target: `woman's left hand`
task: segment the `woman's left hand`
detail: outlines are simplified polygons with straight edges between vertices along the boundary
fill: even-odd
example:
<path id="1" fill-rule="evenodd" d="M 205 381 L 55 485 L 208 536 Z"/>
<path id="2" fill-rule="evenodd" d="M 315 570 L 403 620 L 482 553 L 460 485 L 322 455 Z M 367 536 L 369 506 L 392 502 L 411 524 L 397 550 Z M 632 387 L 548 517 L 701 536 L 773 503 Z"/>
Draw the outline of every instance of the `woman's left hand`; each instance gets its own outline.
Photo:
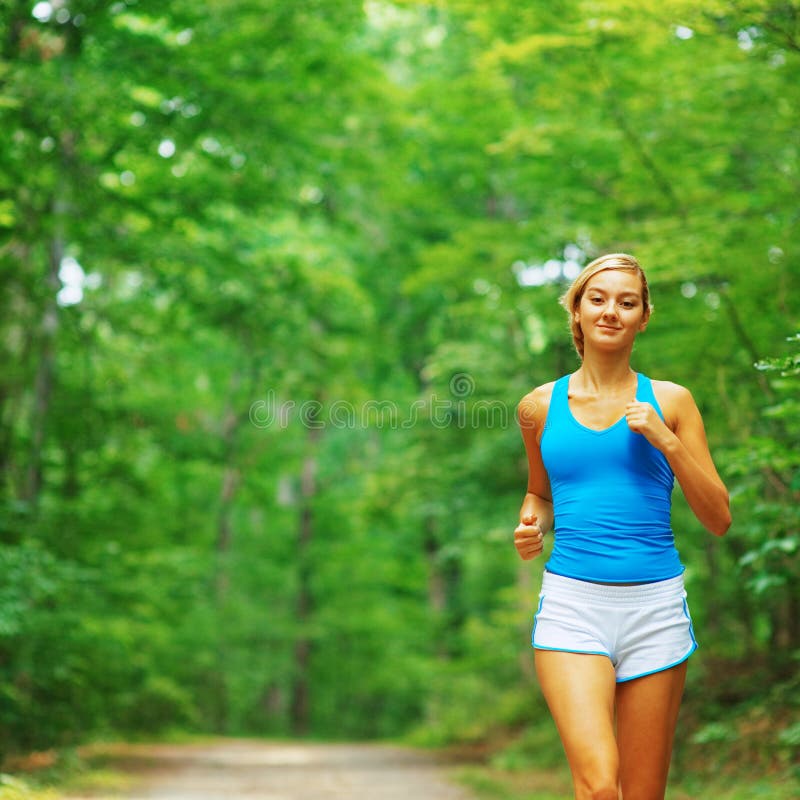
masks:
<path id="1" fill-rule="evenodd" d="M 667 426 L 650 403 L 637 401 L 626 404 L 626 418 L 629 428 L 634 432 L 644 435 L 653 446 L 659 449 L 663 449 L 674 434 Z"/>

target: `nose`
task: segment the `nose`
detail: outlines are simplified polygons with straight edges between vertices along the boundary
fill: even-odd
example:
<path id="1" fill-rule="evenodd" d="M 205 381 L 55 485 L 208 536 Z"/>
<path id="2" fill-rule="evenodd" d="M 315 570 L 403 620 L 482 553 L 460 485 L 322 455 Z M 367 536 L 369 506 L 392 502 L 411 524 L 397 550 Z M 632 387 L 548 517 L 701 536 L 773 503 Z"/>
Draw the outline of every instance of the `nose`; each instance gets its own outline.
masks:
<path id="1" fill-rule="evenodd" d="M 608 319 L 612 319 L 616 318 L 616 306 L 615 301 L 611 300 L 606 303 L 603 309 L 603 317 Z"/>

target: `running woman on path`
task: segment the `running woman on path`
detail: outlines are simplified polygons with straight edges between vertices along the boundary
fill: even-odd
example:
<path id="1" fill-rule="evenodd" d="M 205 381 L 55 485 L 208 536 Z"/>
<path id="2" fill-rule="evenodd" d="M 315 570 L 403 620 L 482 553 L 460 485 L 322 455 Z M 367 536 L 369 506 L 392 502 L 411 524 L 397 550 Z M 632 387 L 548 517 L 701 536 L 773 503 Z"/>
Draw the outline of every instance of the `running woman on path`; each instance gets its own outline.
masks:
<path id="1" fill-rule="evenodd" d="M 631 369 L 630 358 L 636 336 L 647 327 L 651 311 L 646 277 L 635 257 L 614 253 L 594 260 L 582 271 L 561 300 L 569 316 L 573 339 L 582 363 L 576 371 L 534 389 L 519 402 L 518 416 L 529 464 L 528 484 L 514 543 L 523 560 L 541 554 L 543 534 L 554 528 L 555 541 L 544 572 L 532 639 L 539 682 L 561 738 L 571 770 L 576 800 L 663 800 L 688 659 L 696 646 L 683 583 L 683 570 L 670 525 L 671 494 L 675 477 L 697 519 L 713 534 L 723 536 L 731 524 L 728 493 L 712 462 L 700 413 L 688 389 L 673 383 L 651 379 Z"/>

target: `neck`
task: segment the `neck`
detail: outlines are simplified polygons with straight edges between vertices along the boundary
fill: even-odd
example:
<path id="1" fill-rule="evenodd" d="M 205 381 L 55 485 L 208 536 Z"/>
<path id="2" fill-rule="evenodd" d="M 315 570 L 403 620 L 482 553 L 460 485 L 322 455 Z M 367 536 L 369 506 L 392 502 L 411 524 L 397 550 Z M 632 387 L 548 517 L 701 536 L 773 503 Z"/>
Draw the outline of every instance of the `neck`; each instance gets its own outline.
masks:
<path id="1" fill-rule="evenodd" d="M 575 373 L 581 383 L 587 388 L 610 391 L 623 389 L 630 385 L 632 378 L 636 373 L 630 368 L 629 353 L 622 357 L 617 353 L 585 352 L 582 364 Z"/>

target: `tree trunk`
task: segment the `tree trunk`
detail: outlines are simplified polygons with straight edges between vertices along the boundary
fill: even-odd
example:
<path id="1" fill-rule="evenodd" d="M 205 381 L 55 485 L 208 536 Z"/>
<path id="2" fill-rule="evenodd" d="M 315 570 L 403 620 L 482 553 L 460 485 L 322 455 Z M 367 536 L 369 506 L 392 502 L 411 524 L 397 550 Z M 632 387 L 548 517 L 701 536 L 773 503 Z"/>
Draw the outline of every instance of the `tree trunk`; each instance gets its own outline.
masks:
<path id="1" fill-rule="evenodd" d="M 307 735 L 310 725 L 310 687 L 309 676 L 312 645 L 308 629 L 309 622 L 313 609 L 313 601 L 311 587 L 311 566 L 309 550 L 314 536 L 314 522 L 313 505 L 317 490 L 317 452 L 322 430 L 315 427 L 308 427 L 308 453 L 303 463 L 301 478 L 301 496 L 297 542 L 298 584 L 296 603 L 296 618 L 299 632 L 294 644 L 294 680 L 292 688 L 290 712 L 292 730 L 297 735 Z"/>
<path id="2" fill-rule="evenodd" d="M 214 725 L 219 732 L 227 732 L 228 722 L 227 653 L 226 626 L 225 622 L 227 597 L 230 586 L 230 579 L 228 562 L 233 539 L 232 515 L 236 493 L 239 486 L 240 472 L 237 464 L 236 437 L 242 419 L 235 411 L 236 400 L 241 381 L 241 372 L 235 371 L 231 377 L 229 399 L 222 423 L 222 440 L 224 459 L 217 523 L 216 556 L 214 586 L 217 617 L 219 626 L 217 634 L 217 662 L 214 681 Z"/>
<path id="3" fill-rule="evenodd" d="M 46 432 L 47 419 L 55 381 L 55 341 L 58 328 L 58 317 L 57 294 L 59 286 L 59 270 L 64 254 L 63 238 L 57 234 L 51 242 L 46 280 L 47 295 L 41 320 L 40 333 L 41 338 L 40 355 L 34 383 L 34 395 L 31 419 L 31 440 L 27 472 L 23 497 L 35 508 L 37 505 L 43 481 L 42 453 Z M 58 218 L 64 215 L 64 204 L 60 200 L 55 202 L 53 207 L 58 226 Z"/>

